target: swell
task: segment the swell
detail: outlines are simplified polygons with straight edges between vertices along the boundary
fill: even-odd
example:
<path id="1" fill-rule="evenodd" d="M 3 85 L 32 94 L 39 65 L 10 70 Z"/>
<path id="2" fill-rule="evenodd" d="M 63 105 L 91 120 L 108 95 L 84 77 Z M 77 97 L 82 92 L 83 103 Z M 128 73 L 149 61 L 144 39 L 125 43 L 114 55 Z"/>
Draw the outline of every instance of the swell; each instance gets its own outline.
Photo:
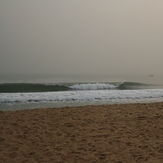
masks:
<path id="1" fill-rule="evenodd" d="M 55 84 L 50 84 L 32 83 L 4 83 L 0 84 L 0 93 L 7 93 L 26 92 L 53 92 L 60 91 L 77 90 L 106 90 L 117 89 L 121 90 L 136 89 L 142 89 L 146 87 L 150 87 L 150 85 L 141 83 L 133 82 L 125 82 L 121 83 L 115 82 L 113 83 L 73 83 Z"/>
<path id="2" fill-rule="evenodd" d="M 151 84 L 147 84 L 136 82 L 125 82 L 123 83 L 122 83 L 117 87 L 121 90 L 135 89 L 142 89 L 153 86 Z"/>
<path id="3" fill-rule="evenodd" d="M 57 91 L 62 91 L 60 90 L 65 91 L 69 89 L 69 88 L 63 85 L 49 85 L 43 84 L 27 83 L 3 83 L 5 84 L 0 84 L 0 92 L 3 93 L 9 93 L 24 92 L 42 92 Z"/>

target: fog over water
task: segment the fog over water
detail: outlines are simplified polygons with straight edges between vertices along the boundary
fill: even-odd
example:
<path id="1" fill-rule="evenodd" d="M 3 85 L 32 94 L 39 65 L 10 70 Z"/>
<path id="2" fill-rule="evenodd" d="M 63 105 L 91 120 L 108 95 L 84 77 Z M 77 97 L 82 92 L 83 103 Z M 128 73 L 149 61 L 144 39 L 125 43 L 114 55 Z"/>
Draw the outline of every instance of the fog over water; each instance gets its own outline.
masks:
<path id="1" fill-rule="evenodd" d="M 26 1 L 18 0 L 9 0 L 5 1 L 0 1 L 0 73 L 4 74 L 9 73 L 15 74 L 19 73 L 23 74 L 32 73 L 36 74 L 41 73 L 71 75 L 77 74 L 80 76 L 86 74 L 107 76 L 125 78 L 125 75 L 129 79 L 133 77 L 156 81 L 161 83 L 162 79 L 163 62 L 163 45 L 162 41 L 163 35 L 163 12 L 162 8 L 163 4 L 163 0 L 125 0 L 121 1 L 113 0 L 56 0 L 30 0 Z M 154 78 L 149 78 L 149 74 L 154 74 Z"/>

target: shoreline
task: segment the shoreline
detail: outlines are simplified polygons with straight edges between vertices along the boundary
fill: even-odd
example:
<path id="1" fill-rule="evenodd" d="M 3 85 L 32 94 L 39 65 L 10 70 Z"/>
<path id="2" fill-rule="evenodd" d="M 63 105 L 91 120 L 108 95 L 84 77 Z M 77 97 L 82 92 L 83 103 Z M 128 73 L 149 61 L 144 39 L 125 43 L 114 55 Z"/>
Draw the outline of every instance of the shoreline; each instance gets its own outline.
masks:
<path id="1" fill-rule="evenodd" d="M 69 102 L 58 102 L 52 103 L 54 102 L 46 103 L 48 102 L 42 103 L 21 103 L 9 105 L 10 104 L 1 104 L 0 107 L 0 111 L 8 111 L 25 110 L 41 109 L 44 108 L 55 108 L 72 107 L 82 107 L 82 106 L 86 107 L 91 105 L 92 106 L 110 105 L 115 105 L 132 104 L 142 104 L 159 103 L 163 101 L 163 98 L 159 98 L 155 99 L 155 98 L 150 99 L 146 98 L 147 99 L 136 99 L 138 100 L 132 99 L 127 99 L 126 101 L 123 99 L 116 102 L 112 101 L 108 102 L 108 100 L 103 101 L 99 101 L 91 102 L 93 101 L 85 102 L 82 101 L 78 102 L 73 102 L 75 103 Z"/>
<path id="2" fill-rule="evenodd" d="M 162 106 L 163 102 L 158 101 L 156 102 L 157 101 L 149 102 L 141 102 L 137 101 L 139 102 L 135 102 L 121 103 L 99 103 L 99 105 L 97 101 L 97 104 L 93 103 L 83 104 L 83 103 L 80 105 L 81 104 L 77 105 L 79 104 L 73 105 L 70 104 L 72 103 L 68 103 L 68 105 L 63 105 L 62 107 L 61 103 L 59 106 L 58 103 L 55 107 L 55 104 L 51 103 L 53 104 L 49 107 L 40 107 L 25 109 L 7 110 L 0 110 L 0 112 L 8 112 L 23 111 L 28 110 L 47 109 L 55 109 L 70 108 L 78 108 L 80 109 L 82 107 L 90 107 L 88 106 L 97 107 L 104 106 L 123 105 L 139 105 L 139 104 L 141 105 L 146 104 L 144 105 L 148 104 L 146 105 L 151 104 L 161 104 Z M 29 105 L 31 105 L 36 104 L 34 103 L 30 104 Z M 27 104 L 23 104 L 23 105 L 27 105 L 28 106 L 28 102 Z M 44 106 L 44 103 L 43 104 Z"/>
<path id="3" fill-rule="evenodd" d="M 10 111 L 0 111 L 0 162 L 57 162 L 55 163 L 64 162 L 102 162 L 126 163 L 147 162 L 154 162 L 159 163 L 163 162 L 163 102 L 157 103 L 112 104 L 106 105 L 95 105 L 54 108 L 45 108 Z"/>

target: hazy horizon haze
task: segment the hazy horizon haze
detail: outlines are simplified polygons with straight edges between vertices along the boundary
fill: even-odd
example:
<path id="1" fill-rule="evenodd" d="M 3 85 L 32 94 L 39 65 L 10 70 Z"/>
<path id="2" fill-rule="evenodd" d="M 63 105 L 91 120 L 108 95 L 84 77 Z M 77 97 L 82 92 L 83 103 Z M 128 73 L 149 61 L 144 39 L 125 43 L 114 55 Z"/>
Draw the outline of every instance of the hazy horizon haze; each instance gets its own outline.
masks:
<path id="1" fill-rule="evenodd" d="M 78 0 L 55 0 L 57 1 L 49 0 L 30 0 L 26 1 L 16 0 L 9 0 L 5 1 L 0 1 L 0 73 L 43 73 L 66 74 L 117 74 L 126 75 L 135 74 L 140 75 L 144 74 L 148 76 L 150 74 L 162 75 L 163 63 L 162 65 L 163 57 L 163 12 L 162 8 L 163 4 L 163 0 L 130 0 L 117 1 L 115 0 L 90 0 L 86 1 Z"/>

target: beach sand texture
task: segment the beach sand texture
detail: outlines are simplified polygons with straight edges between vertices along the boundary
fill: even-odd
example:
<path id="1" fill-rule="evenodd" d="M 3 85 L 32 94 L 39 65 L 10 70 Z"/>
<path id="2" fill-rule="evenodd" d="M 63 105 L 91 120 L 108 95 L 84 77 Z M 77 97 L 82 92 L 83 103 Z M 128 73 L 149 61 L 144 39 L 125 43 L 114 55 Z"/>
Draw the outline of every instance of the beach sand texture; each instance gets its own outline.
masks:
<path id="1" fill-rule="evenodd" d="M 112 105 L 90 106 L 73 107 L 55 108 L 24 110 L 0 112 L 0 163 L 31 163 L 35 162 L 56 163 L 142 163 L 163 163 L 163 103 L 154 103 L 152 104 L 122 104 Z"/>

